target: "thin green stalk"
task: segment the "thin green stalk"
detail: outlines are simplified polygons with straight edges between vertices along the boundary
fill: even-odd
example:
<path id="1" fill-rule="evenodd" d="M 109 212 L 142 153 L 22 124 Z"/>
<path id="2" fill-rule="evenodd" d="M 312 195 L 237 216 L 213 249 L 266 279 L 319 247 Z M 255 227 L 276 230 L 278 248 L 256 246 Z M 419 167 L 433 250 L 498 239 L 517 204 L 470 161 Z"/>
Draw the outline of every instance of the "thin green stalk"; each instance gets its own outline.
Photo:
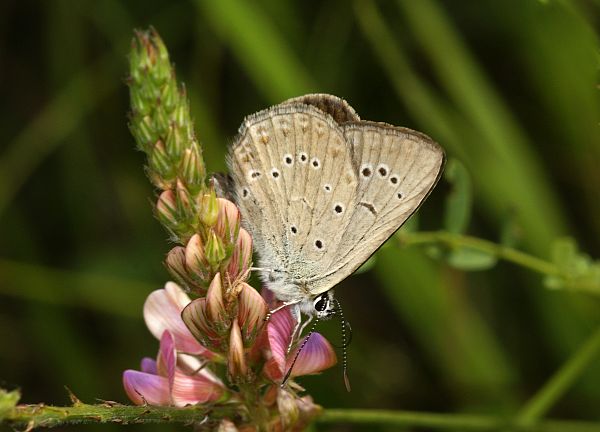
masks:
<path id="1" fill-rule="evenodd" d="M 515 249 L 486 240 L 470 236 L 442 231 L 434 231 L 430 232 L 401 233 L 397 237 L 402 246 L 429 244 L 442 244 L 451 248 L 455 248 L 464 247 L 490 254 L 500 259 L 502 259 L 543 274 L 554 276 L 561 276 L 561 272 L 553 263 L 533 256 Z"/>
<path id="2" fill-rule="evenodd" d="M 600 326 L 583 344 L 576 353 L 572 355 L 569 359 L 546 383 L 524 406 L 517 417 L 517 424 L 526 426 L 535 423 L 544 416 L 574 383 L 588 367 L 592 361 L 596 359 L 600 353 Z"/>
<path id="3" fill-rule="evenodd" d="M 494 431 L 510 429 L 514 431 L 559 432 L 596 432 L 600 431 L 600 423 L 575 421 L 549 420 L 533 425 L 518 425 L 510 419 L 483 415 L 449 414 L 403 411 L 379 410 L 328 409 L 316 420 L 321 423 L 377 424 L 410 428 L 420 427 L 435 430 Z"/>

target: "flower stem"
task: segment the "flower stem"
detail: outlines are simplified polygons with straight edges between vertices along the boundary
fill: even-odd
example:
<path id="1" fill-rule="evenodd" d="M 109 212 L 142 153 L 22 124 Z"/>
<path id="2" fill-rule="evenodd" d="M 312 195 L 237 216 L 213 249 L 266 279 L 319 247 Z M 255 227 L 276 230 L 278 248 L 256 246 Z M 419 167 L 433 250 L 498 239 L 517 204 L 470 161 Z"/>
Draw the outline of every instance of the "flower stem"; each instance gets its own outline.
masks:
<path id="1" fill-rule="evenodd" d="M 478 415 L 429 413 L 421 412 L 374 410 L 332 409 L 328 409 L 316 420 L 321 423 L 378 424 L 400 426 L 408 428 L 423 427 L 439 430 L 497 431 L 502 430 L 548 432 L 560 431 L 581 432 L 600 432 L 600 423 L 573 421 L 549 420 L 531 425 L 521 425 L 510 419 L 506 418 Z"/>
<path id="2" fill-rule="evenodd" d="M 600 326 L 568 360 L 524 406 L 517 417 L 517 423 L 520 425 L 529 425 L 534 423 L 544 416 L 564 393 L 570 388 L 575 381 L 589 365 L 600 354 Z"/>
<path id="3" fill-rule="evenodd" d="M 483 252 L 543 274 L 553 276 L 563 276 L 560 271 L 554 264 L 550 262 L 525 253 L 510 247 L 505 246 L 486 240 L 475 237 L 443 231 L 422 231 L 420 232 L 400 233 L 397 237 L 401 245 L 406 246 L 426 244 L 443 244 L 451 248 L 465 247 L 471 249 Z"/>
<path id="4" fill-rule="evenodd" d="M 16 427 L 27 427 L 28 430 L 39 427 L 54 427 L 64 425 L 104 423 L 122 424 L 179 423 L 185 424 L 204 423 L 210 419 L 212 426 L 222 419 L 234 414 L 225 406 L 203 406 L 199 405 L 182 408 L 149 406 L 129 406 L 111 402 L 94 405 L 85 404 L 78 401 L 72 406 L 62 407 L 40 405 L 19 405 L 7 412 L 0 411 L 0 423 Z M 410 428 L 425 427 L 434 430 L 497 431 L 557 432 L 561 431 L 578 432 L 600 432 L 600 423 L 596 422 L 549 420 L 533 424 L 521 424 L 508 418 L 480 415 L 450 414 L 404 411 L 376 410 L 327 409 L 317 418 L 317 422 L 324 423 L 378 424 Z"/>

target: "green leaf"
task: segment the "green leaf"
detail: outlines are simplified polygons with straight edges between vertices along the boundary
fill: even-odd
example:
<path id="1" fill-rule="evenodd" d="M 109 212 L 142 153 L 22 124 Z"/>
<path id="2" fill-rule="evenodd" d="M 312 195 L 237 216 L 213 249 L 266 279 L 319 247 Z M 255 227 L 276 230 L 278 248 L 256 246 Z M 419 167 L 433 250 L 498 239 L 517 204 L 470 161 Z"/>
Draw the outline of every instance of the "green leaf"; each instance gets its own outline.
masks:
<path id="1" fill-rule="evenodd" d="M 458 159 L 451 159 L 448 164 L 444 175 L 446 180 L 451 183 L 452 189 L 446 200 L 444 219 L 444 225 L 447 231 L 454 233 L 464 233 L 469 224 L 471 214 L 472 202 L 472 187 L 470 175 L 463 164 Z"/>
<path id="2" fill-rule="evenodd" d="M 461 247 L 452 251 L 447 257 L 448 264 L 459 269 L 469 271 L 477 271 L 490 269 L 497 264 L 497 257 L 484 251 L 463 247 Z"/>

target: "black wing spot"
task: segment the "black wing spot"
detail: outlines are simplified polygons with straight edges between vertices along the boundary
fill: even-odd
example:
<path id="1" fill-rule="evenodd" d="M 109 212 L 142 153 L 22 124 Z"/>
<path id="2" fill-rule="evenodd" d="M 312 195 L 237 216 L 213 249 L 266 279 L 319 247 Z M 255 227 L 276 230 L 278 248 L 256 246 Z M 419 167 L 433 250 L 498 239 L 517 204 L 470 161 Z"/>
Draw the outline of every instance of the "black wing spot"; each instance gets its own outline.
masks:
<path id="1" fill-rule="evenodd" d="M 377 216 L 378 213 L 373 204 L 364 202 L 360 202 L 358 205 L 362 206 L 369 210 L 373 215 Z"/>

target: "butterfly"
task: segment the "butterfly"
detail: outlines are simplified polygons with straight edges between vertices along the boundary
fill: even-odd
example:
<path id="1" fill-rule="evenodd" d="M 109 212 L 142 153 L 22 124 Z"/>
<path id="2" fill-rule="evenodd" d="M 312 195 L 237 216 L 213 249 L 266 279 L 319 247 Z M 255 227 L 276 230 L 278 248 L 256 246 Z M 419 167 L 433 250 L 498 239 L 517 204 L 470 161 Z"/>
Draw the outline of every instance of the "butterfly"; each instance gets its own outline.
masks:
<path id="1" fill-rule="evenodd" d="M 356 270 L 417 210 L 435 186 L 443 169 L 445 158 L 443 149 L 426 135 L 416 131 L 379 122 L 363 121 L 347 102 L 335 96 L 324 94 L 310 94 L 289 100 L 245 118 L 227 157 L 231 175 L 227 187 L 242 212 L 242 224 L 252 235 L 264 283 L 293 315 L 297 321 L 296 331 L 303 316 L 323 318 L 333 313 L 335 306 L 333 287 Z"/>

